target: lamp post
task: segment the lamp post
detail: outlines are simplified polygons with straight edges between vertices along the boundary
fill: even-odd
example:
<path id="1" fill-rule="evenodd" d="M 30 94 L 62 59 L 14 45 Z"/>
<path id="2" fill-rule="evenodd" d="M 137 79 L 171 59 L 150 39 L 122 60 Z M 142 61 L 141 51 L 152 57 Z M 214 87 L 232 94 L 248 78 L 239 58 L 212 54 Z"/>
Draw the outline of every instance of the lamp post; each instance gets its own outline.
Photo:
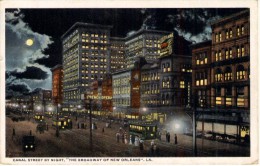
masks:
<path id="1" fill-rule="evenodd" d="M 89 141 L 90 147 L 90 151 L 93 151 L 93 147 L 92 136 L 92 101 L 93 101 L 92 97 L 92 93 L 88 91 L 87 90 L 86 96 L 87 94 L 86 99 L 83 93 L 81 96 L 81 99 L 85 101 L 85 107 L 87 111 L 88 107 L 90 111 L 89 112 L 89 126 L 90 134 Z"/>
<path id="2" fill-rule="evenodd" d="M 59 128 L 58 123 L 59 119 L 58 115 L 59 109 L 61 106 L 60 104 L 57 104 L 56 117 L 56 137 L 59 137 Z"/>
<path id="3" fill-rule="evenodd" d="M 22 117 L 24 112 L 25 112 L 26 106 L 27 105 L 23 105 L 22 113 Z"/>

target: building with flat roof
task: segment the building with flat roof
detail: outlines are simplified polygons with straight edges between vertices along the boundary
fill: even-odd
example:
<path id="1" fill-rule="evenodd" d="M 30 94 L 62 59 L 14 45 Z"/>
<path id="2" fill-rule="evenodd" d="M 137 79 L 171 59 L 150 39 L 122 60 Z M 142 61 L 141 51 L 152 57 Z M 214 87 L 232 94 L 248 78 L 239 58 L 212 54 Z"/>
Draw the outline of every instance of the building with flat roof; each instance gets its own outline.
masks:
<path id="1" fill-rule="evenodd" d="M 195 100 L 197 109 L 201 116 L 199 117 L 198 130 L 201 130 L 205 133 L 209 132 L 212 133 L 213 138 L 219 138 L 226 140 L 229 138 L 235 137 L 237 142 L 246 141 L 250 134 L 250 49 L 250 29 L 249 10 L 246 10 L 218 20 L 212 23 L 212 43 L 208 42 L 197 44 L 192 46 L 193 70 L 193 92 L 197 99 Z"/>
<path id="2" fill-rule="evenodd" d="M 72 111 L 81 102 L 80 100 L 81 94 L 85 93 L 86 89 L 90 87 L 90 83 L 96 78 L 102 80 L 105 73 L 110 72 L 111 67 L 110 64 L 110 30 L 112 26 L 99 25 L 95 24 L 84 23 L 76 22 L 61 38 L 63 47 L 62 51 L 63 58 L 62 62 L 64 72 L 63 87 L 63 111 Z"/>
<path id="3" fill-rule="evenodd" d="M 52 95 L 53 103 L 56 104 L 61 104 L 63 100 L 62 101 L 63 97 L 63 70 L 62 65 L 57 65 L 51 69 L 52 73 Z"/>
<path id="4" fill-rule="evenodd" d="M 112 73 L 118 70 L 123 69 L 126 67 L 125 54 L 125 39 L 123 38 L 112 37 L 110 38 L 111 46 L 111 51 L 110 55 L 111 55 L 110 61 L 111 65 L 111 73 Z"/>
<path id="5" fill-rule="evenodd" d="M 130 35 L 125 38 L 125 45 L 126 47 L 125 52 L 126 68 L 132 68 L 137 57 L 144 57 L 147 62 L 150 63 L 154 62 L 159 56 L 160 52 L 160 48 L 159 39 L 163 36 L 170 33 L 170 32 L 154 30 L 141 29 L 136 32 Z"/>

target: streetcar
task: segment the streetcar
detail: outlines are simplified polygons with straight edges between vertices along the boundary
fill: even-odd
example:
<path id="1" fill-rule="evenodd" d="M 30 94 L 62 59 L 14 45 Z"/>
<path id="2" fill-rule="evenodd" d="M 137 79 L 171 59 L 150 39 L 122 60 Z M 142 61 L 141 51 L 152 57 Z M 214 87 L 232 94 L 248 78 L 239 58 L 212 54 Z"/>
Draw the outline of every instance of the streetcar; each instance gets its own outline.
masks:
<path id="1" fill-rule="evenodd" d="M 45 117 L 44 115 L 40 114 L 35 114 L 34 116 L 34 120 L 37 122 L 43 122 Z"/>
<path id="2" fill-rule="evenodd" d="M 60 117 L 57 119 L 53 119 L 53 122 L 52 126 L 58 126 L 60 130 L 61 129 L 72 129 L 72 120 L 70 118 L 64 117 Z"/>
<path id="3" fill-rule="evenodd" d="M 129 134 L 131 135 L 138 136 L 143 140 L 156 139 L 157 137 L 157 125 L 152 123 L 130 123 L 129 126 Z"/>

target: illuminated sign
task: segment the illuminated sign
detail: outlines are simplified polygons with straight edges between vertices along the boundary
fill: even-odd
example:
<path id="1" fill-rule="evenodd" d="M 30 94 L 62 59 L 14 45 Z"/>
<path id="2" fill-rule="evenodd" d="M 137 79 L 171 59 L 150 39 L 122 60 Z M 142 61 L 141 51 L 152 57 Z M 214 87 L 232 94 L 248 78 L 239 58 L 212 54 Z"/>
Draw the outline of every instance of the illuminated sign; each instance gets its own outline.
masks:
<path id="1" fill-rule="evenodd" d="M 173 50 L 173 38 L 174 36 L 172 32 L 171 34 L 164 36 L 159 40 L 160 46 L 161 46 L 160 51 L 160 57 L 162 57 L 167 56 L 172 54 Z"/>
<path id="2" fill-rule="evenodd" d="M 89 99 L 93 99 L 98 100 L 96 99 L 103 100 L 111 100 L 112 98 L 112 96 L 99 96 L 89 95 L 85 98 Z"/>

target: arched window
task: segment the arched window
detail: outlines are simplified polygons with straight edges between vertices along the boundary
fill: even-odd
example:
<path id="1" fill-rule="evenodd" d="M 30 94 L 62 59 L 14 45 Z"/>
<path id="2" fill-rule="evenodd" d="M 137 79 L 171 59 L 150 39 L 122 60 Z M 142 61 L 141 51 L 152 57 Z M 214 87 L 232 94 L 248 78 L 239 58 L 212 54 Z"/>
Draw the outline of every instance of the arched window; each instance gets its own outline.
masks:
<path id="1" fill-rule="evenodd" d="M 168 106 L 169 103 L 169 99 L 170 101 L 169 96 L 169 94 L 167 94 L 166 97 L 166 103 Z"/>
<path id="2" fill-rule="evenodd" d="M 224 80 L 227 81 L 233 80 L 232 79 L 232 69 L 229 67 L 228 66 L 225 70 L 224 76 Z"/>
<path id="3" fill-rule="evenodd" d="M 217 68 L 215 72 L 215 81 L 217 82 L 221 82 L 223 79 L 222 70 L 219 68 Z"/>
<path id="4" fill-rule="evenodd" d="M 237 76 L 237 80 L 240 80 L 245 79 L 245 71 L 244 66 L 240 65 L 237 67 L 236 76 Z"/>
<path id="5" fill-rule="evenodd" d="M 165 105 L 165 96 L 166 95 L 162 94 L 162 105 Z"/>

